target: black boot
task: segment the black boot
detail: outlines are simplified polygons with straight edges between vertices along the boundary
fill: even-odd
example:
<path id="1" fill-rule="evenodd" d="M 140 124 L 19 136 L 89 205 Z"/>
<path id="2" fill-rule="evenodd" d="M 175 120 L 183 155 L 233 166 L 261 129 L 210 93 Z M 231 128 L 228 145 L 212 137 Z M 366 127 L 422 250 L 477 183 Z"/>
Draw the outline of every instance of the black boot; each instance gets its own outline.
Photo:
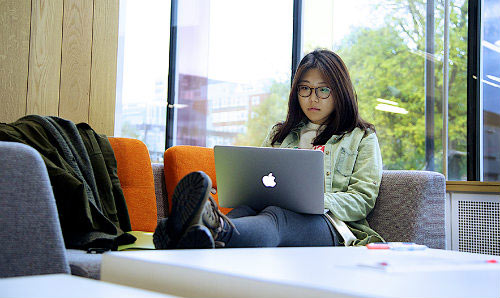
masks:
<path id="1" fill-rule="evenodd" d="M 224 215 L 219 210 L 216 203 L 210 195 L 210 190 L 212 185 L 211 180 L 205 173 L 200 171 L 188 174 L 176 185 L 172 199 L 172 212 L 168 219 L 160 222 L 155 231 L 153 238 L 156 249 L 177 248 L 214 248 L 217 237 L 222 230 L 221 217 L 229 226 L 234 227 L 231 221 Z M 217 242 L 218 246 L 223 246 L 223 245 Z"/>
<path id="2" fill-rule="evenodd" d="M 231 220 L 219 210 L 215 200 L 209 195 L 208 199 L 206 202 L 200 215 L 193 218 L 190 226 L 180 240 L 177 246 L 179 248 L 205 248 L 224 247 L 225 243 L 217 241 L 222 234 L 222 232 L 227 232 L 232 228 L 237 234 L 238 232 Z M 211 244 L 213 240 L 215 244 Z"/>

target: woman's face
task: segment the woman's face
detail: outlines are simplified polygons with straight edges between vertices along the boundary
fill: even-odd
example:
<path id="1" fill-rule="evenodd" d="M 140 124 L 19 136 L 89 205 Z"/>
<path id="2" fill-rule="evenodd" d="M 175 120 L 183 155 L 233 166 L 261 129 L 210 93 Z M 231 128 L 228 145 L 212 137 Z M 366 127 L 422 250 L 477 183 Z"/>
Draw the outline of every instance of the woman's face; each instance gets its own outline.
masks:
<path id="1" fill-rule="evenodd" d="M 330 87 L 318 69 L 312 68 L 304 74 L 298 84 L 298 99 L 302 110 L 310 121 L 315 124 L 323 124 L 334 110 L 334 101 Z M 304 96 L 308 94 L 310 96 Z"/>

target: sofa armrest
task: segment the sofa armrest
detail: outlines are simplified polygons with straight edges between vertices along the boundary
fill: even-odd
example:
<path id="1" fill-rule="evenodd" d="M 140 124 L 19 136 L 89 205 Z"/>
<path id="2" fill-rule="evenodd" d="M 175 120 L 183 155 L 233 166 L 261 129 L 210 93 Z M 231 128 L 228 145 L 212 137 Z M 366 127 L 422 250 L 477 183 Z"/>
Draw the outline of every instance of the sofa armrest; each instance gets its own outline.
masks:
<path id="1" fill-rule="evenodd" d="M 426 245 L 429 247 L 445 249 L 445 200 L 446 186 L 444 177 L 441 173 L 426 171 L 396 171 L 388 170 L 383 172 L 379 195 L 374 208 L 367 218 L 372 228 L 376 231 L 387 241 L 396 241 L 413 242 Z"/>
<path id="2" fill-rule="evenodd" d="M 0 277 L 61 273 L 70 273 L 65 251 L 64 243 L 55 201 L 46 167 L 39 153 L 34 149 L 21 143 L 5 142 L 0 142 L 0 239 L 2 239 L 2 247 L 0 251 Z"/>
<path id="3" fill-rule="evenodd" d="M 155 191 L 157 206 L 157 216 L 159 220 L 168 216 L 168 204 L 167 193 L 166 189 L 164 171 L 164 167 L 163 163 L 152 163 L 153 174 L 154 178 Z"/>

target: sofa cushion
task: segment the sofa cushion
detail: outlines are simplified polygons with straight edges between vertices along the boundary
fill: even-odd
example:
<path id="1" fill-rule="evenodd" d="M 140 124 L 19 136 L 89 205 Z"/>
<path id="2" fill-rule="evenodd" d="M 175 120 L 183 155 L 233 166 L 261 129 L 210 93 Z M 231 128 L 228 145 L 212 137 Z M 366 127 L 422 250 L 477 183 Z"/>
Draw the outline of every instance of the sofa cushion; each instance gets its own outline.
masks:
<path id="1" fill-rule="evenodd" d="M 164 164 L 162 163 L 154 163 L 152 164 L 154 180 L 156 197 L 157 210 L 158 216 L 158 221 L 164 218 L 168 217 L 168 204 L 167 193 L 165 185 Z"/>
<path id="2" fill-rule="evenodd" d="M 445 216 L 446 184 L 444 174 L 428 171 L 400 170 L 384 170 L 377 200 L 374 208 L 367 218 L 371 227 L 378 232 L 387 241 L 413 242 L 426 245 L 432 248 L 445 249 Z"/>
<path id="3" fill-rule="evenodd" d="M 102 258 L 102 254 L 88 254 L 85 250 L 67 249 L 66 254 L 69 264 L 71 270 L 71 274 L 73 275 L 100 280 L 100 270 Z"/>
<path id="4" fill-rule="evenodd" d="M 145 144 L 140 140 L 125 138 L 108 138 L 111 144 L 117 161 L 117 172 L 127 205 L 131 223 L 132 230 L 153 232 L 157 224 L 157 211 L 155 190 L 152 166 L 148 150 Z"/>
<path id="5" fill-rule="evenodd" d="M 166 150 L 164 154 L 164 161 L 165 181 L 168 198 L 169 213 L 171 211 L 172 205 L 172 195 L 176 185 L 185 175 L 195 171 L 204 171 L 211 179 L 213 188 L 217 189 L 217 184 L 216 180 L 214 154 L 213 148 L 200 147 L 194 146 L 186 146 L 182 145 L 172 147 Z M 227 214 L 233 208 L 219 208 L 223 213 Z M 218 204 L 218 195 L 212 195 Z"/>

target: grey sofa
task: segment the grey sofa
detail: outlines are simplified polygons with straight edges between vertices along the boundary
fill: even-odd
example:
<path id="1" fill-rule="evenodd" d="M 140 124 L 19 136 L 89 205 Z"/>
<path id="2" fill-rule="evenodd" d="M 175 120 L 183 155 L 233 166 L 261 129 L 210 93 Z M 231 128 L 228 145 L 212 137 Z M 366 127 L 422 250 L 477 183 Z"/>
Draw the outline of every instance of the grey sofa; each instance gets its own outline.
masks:
<path id="1" fill-rule="evenodd" d="M 3 244 L 0 253 L 0 277 L 60 273 L 68 273 L 98 279 L 100 278 L 100 269 L 101 255 L 90 254 L 77 250 L 65 249 L 54 198 L 45 166 L 38 152 L 24 144 L 0 142 L 0 238 Z M 432 248 L 445 248 L 445 224 L 444 215 L 445 193 L 445 180 L 443 174 L 423 171 L 384 171 L 379 195 L 374 209 L 368 216 L 368 223 L 388 241 L 404 241 L 424 244 Z M 163 164 L 153 164 L 158 214 L 158 219 L 166 217 L 166 194 L 164 182 Z"/>

